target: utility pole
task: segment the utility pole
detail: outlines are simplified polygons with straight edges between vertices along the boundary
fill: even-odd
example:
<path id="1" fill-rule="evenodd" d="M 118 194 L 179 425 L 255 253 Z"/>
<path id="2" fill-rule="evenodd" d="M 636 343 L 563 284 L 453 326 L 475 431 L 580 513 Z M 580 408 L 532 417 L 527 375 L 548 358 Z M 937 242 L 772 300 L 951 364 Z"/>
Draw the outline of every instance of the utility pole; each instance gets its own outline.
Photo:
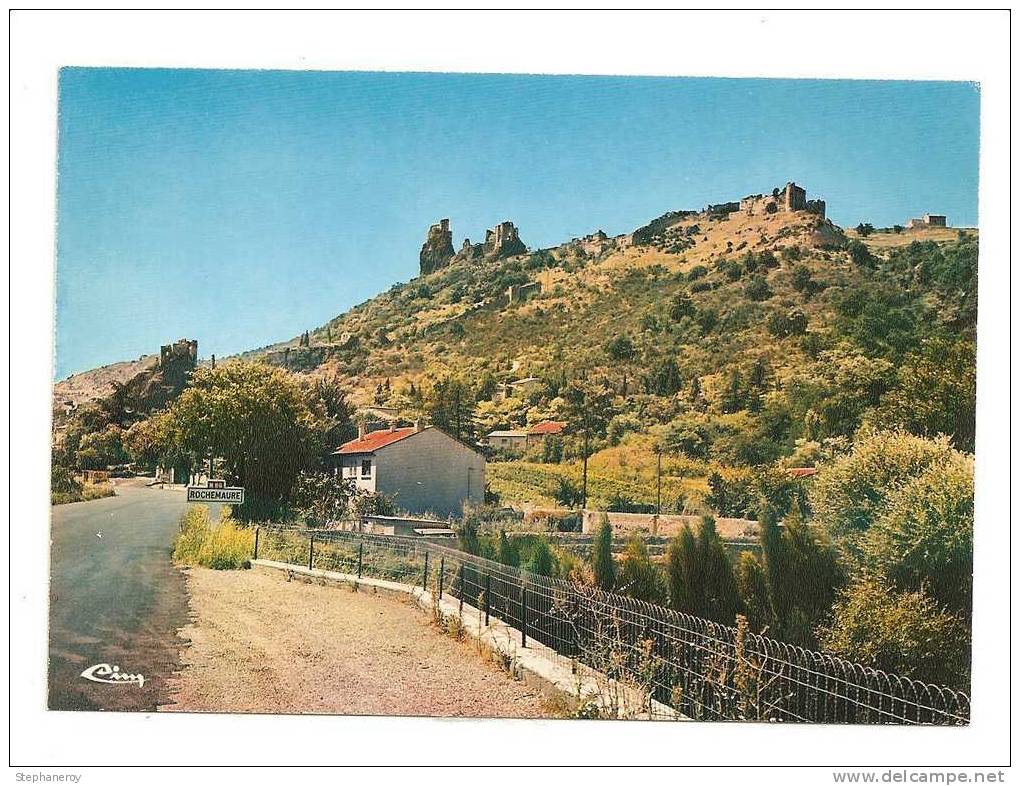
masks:
<path id="1" fill-rule="evenodd" d="M 586 508 L 587 498 L 588 472 L 589 444 L 589 432 L 587 424 L 585 424 L 583 458 L 582 498 L 582 511 Z"/>
<path id="2" fill-rule="evenodd" d="M 657 478 L 656 483 L 657 491 L 656 514 L 657 516 L 661 515 L 661 459 L 662 453 L 661 446 L 656 445 L 657 467 Z"/>

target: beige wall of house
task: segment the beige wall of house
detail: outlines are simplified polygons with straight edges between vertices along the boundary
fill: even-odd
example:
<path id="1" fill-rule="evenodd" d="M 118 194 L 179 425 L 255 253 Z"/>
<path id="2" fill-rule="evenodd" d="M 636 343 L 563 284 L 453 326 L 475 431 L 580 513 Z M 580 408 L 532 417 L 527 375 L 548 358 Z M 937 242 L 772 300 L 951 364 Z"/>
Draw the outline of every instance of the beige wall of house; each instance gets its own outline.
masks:
<path id="1" fill-rule="evenodd" d="M 376 492 L 377 467 L 378 463 L 375 455 L 350 455 L 340 457 L 340 470 L 343 477 L 354 480 L 357 488 L 372 493 Z"/>
<path id="2" fill-rule="evenodd" d="M 378 449 L 373 459 L 374 490 L 393 497 L 397 508 L 418 514 L 429 513 L 444 517 L 461 515 L 465 500 L 477 505 L 484 501 L 485 462 L 482 456 L 451 437 L 435 429 L 426 429 L 414 435 Z"/>

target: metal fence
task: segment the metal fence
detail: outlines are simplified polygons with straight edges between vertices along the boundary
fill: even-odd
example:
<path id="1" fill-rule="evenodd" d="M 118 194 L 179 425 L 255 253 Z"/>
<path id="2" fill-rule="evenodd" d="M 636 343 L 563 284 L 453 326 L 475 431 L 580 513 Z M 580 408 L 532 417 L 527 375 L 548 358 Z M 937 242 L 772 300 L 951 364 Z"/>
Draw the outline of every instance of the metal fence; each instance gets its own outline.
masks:
<path id="1" fill-rule="evenodd" d="M 255 557 L 355 575 L 376 577 L 419 586 L 459 601 L 462 611 L 500 620 L 518 631 L 522 646 L 536 640 L 564 658 L 643 691 L 651 714 L 710 720 L 746 720 L 831 723 L 959 725 L 969 723 L 970 701 L 962 692 L 901 677 L 758 635 L 740 627 L 727 626 L 617 594 L 538 575 L 419 538 L 372 535 L 348 531 L 262 528 L 256 531 Z"/>

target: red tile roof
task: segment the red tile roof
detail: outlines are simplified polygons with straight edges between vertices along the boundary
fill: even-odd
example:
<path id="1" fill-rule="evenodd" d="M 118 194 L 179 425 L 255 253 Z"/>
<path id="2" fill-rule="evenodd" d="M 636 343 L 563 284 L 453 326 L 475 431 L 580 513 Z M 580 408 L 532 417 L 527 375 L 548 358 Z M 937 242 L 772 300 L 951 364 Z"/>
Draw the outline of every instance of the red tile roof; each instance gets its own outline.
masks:
<path id="1" fill-rule="evenodd" d="M 811 467 L 799 467 L 797 468 L 789 468 L 787 471 L 790 476 L 794 478 L 812 477 L 817 474 L 817 468 Z"/>
<path id="2" fill-rule="evenodd" d="M 530 429 L 529 434 L 534 435 L 549 435 L 562 433 L 566 427 L 566 422 L 558 421 L 545 421 L 536 424 Z"/>
<path id="3" fill-rule="evenodd" d="M 413 427 L 397 428 L 392 431 L 385 429 L 368 433 L 360 438 L 352 440 L 340 446 L 333 454 L 354 454 L 371 453 L 385 446 L 415 434 L 417 429 Z"/>

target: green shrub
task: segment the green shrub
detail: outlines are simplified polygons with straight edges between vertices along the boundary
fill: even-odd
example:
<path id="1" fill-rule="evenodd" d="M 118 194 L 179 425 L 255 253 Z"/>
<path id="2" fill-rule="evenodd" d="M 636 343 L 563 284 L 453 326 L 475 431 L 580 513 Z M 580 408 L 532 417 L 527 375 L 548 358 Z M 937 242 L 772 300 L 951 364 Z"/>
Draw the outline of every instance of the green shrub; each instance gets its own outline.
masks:
<path id="1" fill-rule="evenodd" d="M 969 618 L 971 611 L 973 568 L 974 487 L 973 459 L 956 453 L 946 460 L 935 463 L 888 495 L 883 509 L 861 542 L 862 569 L 901 591 L 924 591 L 940 604 Z"/>
<path id="2" fill-rule="evenodd" d="M 766 280 L 763 275 L 754 275 L 749 281 L 745 287 L 745 294 L 750 300 L 757 301 L 763 301 L 772 297 L 773 293 Z"/>
<path id="3" fill-rule="evenodd" d="M 898 593 L 879 581 L 868 578 L 851 586 L 835 606 L 833 623 L 820 629 L 819 638 L 825 650 L 862 664 L 921 681 L 967 689 L 969 682 L 970 654 L 970 627 L 958 616 L 941 608 L 938 603 L 923 591 Z"/>
<path id="4" fill-rule="evenodd" d="M 920 475 L 930 466 L 952 460 L 956 453 L 945 438 L 929 439 L 894 431 L 859 435 L 851 453 L 822 467 L 810 486 L 809 499 L 815 523 L 825 529 L 836 544 L 852 551 L 863 533 L 867 532 L 878 517 L 886 514 L 889 498 L 899 487 Z"/>

